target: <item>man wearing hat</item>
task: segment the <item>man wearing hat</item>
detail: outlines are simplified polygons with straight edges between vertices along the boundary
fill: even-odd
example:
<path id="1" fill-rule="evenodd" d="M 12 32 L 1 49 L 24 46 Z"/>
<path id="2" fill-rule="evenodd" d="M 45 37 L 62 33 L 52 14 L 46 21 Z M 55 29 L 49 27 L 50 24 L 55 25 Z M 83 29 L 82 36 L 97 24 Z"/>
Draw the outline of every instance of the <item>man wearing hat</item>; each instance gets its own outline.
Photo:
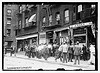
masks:
<path id="1" fill-rule="evenodd" d="M 66 62 L 67 64 L 67 57 L 68 49 L 69 47 L 68 42 L 64 42 L 64 44 L 62 48 L 63 56 L 63 63 Z"/>
<path id="2" fill-rule="evenodd" d="M 74 49 L 74 54 L 75 60 L 74 64 L 76 64 L 77 59 L 78 60 L 78 64 L 80 64 L 80 60 L 81 52 L 81 47 L 79 45 L 79 41 L 77 41 L 75 46 Z"/>

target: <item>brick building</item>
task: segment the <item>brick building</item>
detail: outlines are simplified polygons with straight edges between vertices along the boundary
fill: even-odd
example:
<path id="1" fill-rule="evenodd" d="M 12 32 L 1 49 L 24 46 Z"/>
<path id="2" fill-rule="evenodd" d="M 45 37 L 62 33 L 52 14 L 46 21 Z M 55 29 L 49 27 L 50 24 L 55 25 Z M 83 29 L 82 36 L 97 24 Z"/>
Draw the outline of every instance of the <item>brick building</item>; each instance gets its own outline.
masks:
<path id="1" fill-rule="evenodd" d="M 98 23 L 97 16 L 97 4 L 95 3 L 79 3 L 81 4 L 77 4 L 73 5 L 73 10 L 74 8 L 73 13 L 73 25 L 69 27 L 72 29 L 73 35 L 72 40 L 74 40 L 74 42 L 78 41 L 82 44 L 80 45 L 85 44 L 88 48 L 90 44 L 90 43 L 96 45 L 96 38 L 97 32 L 94 31 L 97 30 L 97 21 Z"/>
<path id="2" fill-rule="evenodd" d="M 76 43 L 74 42 L 79 41 L 81 45 L 84 44 L 88 47 L 90 42 L 95 44 L 95 35 L 94 33 L 96 29 L 97 31 L 97 4 L 95 3 L 74 3 L 76 4 L 72 3 L 73 4 L 69 3 L 58 4 L 52 3 L 39 3 L 33 4 L 31 3 L 27 4 L 29 3 L 25 4 L 20 4 L 18 5 L 19 9 L 18 8 L 19 12 L 17 14 L 17 20 L 18 18 L 16 29 L 16 35 L 17 47 L 19 48 L 24 48 L 25 44 L 30 44 L 37 43 L 35 44 L 48 43 L 52 43 L 56 41 L 59 44 L 63 43 L 61 42 L 70 41 L 72 43 Z M 96 28 L 94 27 L 95 25 L 96 27 Z M 25 49 L 21 49 L 23 50 Z"/>
<path id="3" fill-rule="evenodd" d="M 50 5 L 46 5 L 42 6 L 41 12 L 40 15 L 41 13 L 40 17 L 41 15 L 40 19 L 40 23 L 41 27 L 40 25 L 41 29 L 40 27 L 40 33 L 44 33 L 45 37 L 43 39 L 43 37 L 39 40 L 45 39 L 45 41 L 43 42 L 48 43 L 52 43 L 56 41 L 59 45 L 60 44 L 65 41 L 69 41 L 70 36 L 69 31 L 69 26 L 72 25 L 72 13 L 73 5 L 69 4 L 63 4 L 65 5 L 61 4 L 60 5 L 58 4 L 48 4 Z"/>
<path id="4" fill-rule="evenodd" d="M 4 46 L 9 47 L 11 47 L 11 45 L 15 45 L 16 46 L 17 45 L 16 41 L 16 37 L 14 29 L 14 27 L 17 23 L 16 24 L 17 20 L 16 13 L 18 9 L 18 6 L 15 4 L 3 3 L 3 13 L 4 11 L 3 15 L 4 14 L 3 18 L 4 22 L 3 21 L 4 31 L 3 29 L 4 33 Z"/>
<path id="5" fill-rule="evenodd" d="M 17 48 L 23 48 L 21 50 L 23 51 L 26 44 L 28 45 L 31 44 L 35 43 L 38 44 L 38 28 L 39 22 L 38 17 L 39 13 L 38 15 L 39 10 L 38 12 L 39 8 L 39 5 L 31 4 L 19 4 L 18 7 L 19 5 L 19 10 L 18 8 L 19 12 L 17 14 L 18 21 L 18 25 L 15 27 L 17 27 L 16 32 Z"/>
<path id="6" fill-rule="evenodd" d="M 97 30 L 97 4 L 95 3 L 81 3 L 71 4 L 67 4 L 63 3 L 65 4 L 44 4 L 41 9 L 40 16 L 40 39 L 39 41 L 41 42 L 43 38 L 44 43 L 49 43 L 49 42 L 53 43 L 55 41 L 59 44 L 60 44 L 65 41 L 70 41 L 70 43 L 76 43 L 76 41 L 79 41 L 81 46 L 84 44 L 88 47 L 90 43 L 95 44 L 96 40 L 95 35 L 95 30 Z M 41 37 L 42 35 L 42 39 Z"/>

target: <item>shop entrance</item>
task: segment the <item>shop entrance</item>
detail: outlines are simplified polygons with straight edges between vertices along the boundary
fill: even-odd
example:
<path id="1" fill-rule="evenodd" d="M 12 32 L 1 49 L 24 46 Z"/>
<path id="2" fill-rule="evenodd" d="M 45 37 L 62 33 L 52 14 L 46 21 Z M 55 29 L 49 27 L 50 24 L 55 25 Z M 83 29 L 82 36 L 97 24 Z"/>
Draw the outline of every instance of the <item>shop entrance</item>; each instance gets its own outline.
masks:
<path id="1" fill-rule="evenodd" d="M 49 31 L 45 33 L 47 34 L 46 35 L 47 43 L 49 43 L 53 44 L 53 36 L 54 32 L 53 31 Z"/>

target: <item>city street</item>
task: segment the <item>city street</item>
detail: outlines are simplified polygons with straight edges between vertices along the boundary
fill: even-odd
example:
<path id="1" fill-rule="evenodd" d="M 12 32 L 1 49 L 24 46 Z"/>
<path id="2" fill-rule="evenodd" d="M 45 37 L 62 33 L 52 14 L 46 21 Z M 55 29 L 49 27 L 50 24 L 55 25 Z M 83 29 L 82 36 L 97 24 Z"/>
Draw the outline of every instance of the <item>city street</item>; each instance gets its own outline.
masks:
<path id="1" fill-rule="evenodd" d="M 2 28 L 3 33 L 2 36 L 2 41 L 3 64 L 3 70 L 52 70 L 75 70 L 73 71 L 80 70 L 98 70 L 98 65 L 97 67 L 98 61 L 98 47 L 97 43 L 98 37 L 97 38 L 98 30 L 98 6 L 98 2 L 85 2 L 87 3 L 81 2 L 75 3 L 73 2 L 69 4 L 68 2 L 63 3 L 61 2 L 28 2 L 2 2 L 2 15 L 3 21 L 2 25 L 4 25 Z M 63 58 L 62 61 L 57 58 Z M 68 63 L 63 63 L 66 61 Z"/>
<path id="2" fill-rule="evenodd" d="M 5 55 L 4 60 L 4 70 L 36 70 L 40 69 L 47 70 L 57 70 L 59 68 L 64 68 L 66 70 L 74 70 L 78 69 L 87 70 L 95 70 L 95 66 L 93 65 L 89 65 L 87 61 L 83 61 L 79 62 L 82 64 L 78 65 L 74 65 L 74 62 L 63 63 L 59 61 L 61 60 L 57 60 L 57 62 L 56 63 L 53 57 L 48 58 L 48 60 L 46 61 L 43 59 L 32 58 L 28 58 L 28 57 L 21 54 L 16 54 L 16 56 L 12 55 L 14 56 L 9 56 L 9 53 Z"/>

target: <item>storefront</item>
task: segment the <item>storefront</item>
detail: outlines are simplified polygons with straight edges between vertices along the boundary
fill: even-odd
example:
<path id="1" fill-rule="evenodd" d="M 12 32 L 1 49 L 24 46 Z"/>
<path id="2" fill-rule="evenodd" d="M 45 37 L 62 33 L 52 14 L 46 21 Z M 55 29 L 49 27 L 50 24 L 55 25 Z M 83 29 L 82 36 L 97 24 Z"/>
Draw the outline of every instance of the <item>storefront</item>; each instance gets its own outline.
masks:
<path id="1" fill-rule="evenodd" d="M 56 29 L 53 31 L 49 31 L 40 33 L 39 36 L 39 44 L 44 43 L 48 43 L 46 44 L 50 43 L 53 44 L 55 42 L 59 44 L 63 43 L 64 42 L 69 41 L 69 31 L 67 26 L 64 30 L 64 28 L 60 29 Z"/>
<path id="2" fill-rule="evenodd" d="M 63 42 L 68 42 L 69 40 L 70 34 L 69 27 L 65 27 L 61 28 L 54 29 L 56 30 L 54 31 L 56 35 L 56 39 L 57 43 L 61 45 Z"/>
<path id="3" fill-rule="evenodd" d="M 93 25 L 92 22 L 86 22 L 88 23 L 83 23 L 72 25 L 70 26 L 70 30 L 71 28 L 73 32 L 71 32 L 73 36 L 70 38 L 72 38 L 74 43 L 77 43 L 75 42 L 79 41 L 81 47 L 83 44 L 86 45 L 87 48 L 91 40 L 95 39 L 90 37 L 93 37 L 92 28 L 91 30 L 91 25 Z M 92 40 L 92 42 L 93 42 L 93 41 Z"/>
<path id="4" fill-rule="evenodd" d="M 81 46 L 84 44 L 85 46 L 87 43 L 87 28 L 85 27 L 77 27 L 79 28 L 73 29 L 73 36 L 74 42 L 75 44 L 78 40 Z"/>
<path id="5" fill-rule="evenodd" d="M 16 38 L 17 42 L 17 48 L 21 50 L 19 51 L 24 51 L 25 49 L 24 50 L 25 45 L 30 45 L 34 43 L 37 45 L 38 43 L 38 35 L 36 34 L 32 34 L 34 35 L 30 35 L 18 37 Z"/>

